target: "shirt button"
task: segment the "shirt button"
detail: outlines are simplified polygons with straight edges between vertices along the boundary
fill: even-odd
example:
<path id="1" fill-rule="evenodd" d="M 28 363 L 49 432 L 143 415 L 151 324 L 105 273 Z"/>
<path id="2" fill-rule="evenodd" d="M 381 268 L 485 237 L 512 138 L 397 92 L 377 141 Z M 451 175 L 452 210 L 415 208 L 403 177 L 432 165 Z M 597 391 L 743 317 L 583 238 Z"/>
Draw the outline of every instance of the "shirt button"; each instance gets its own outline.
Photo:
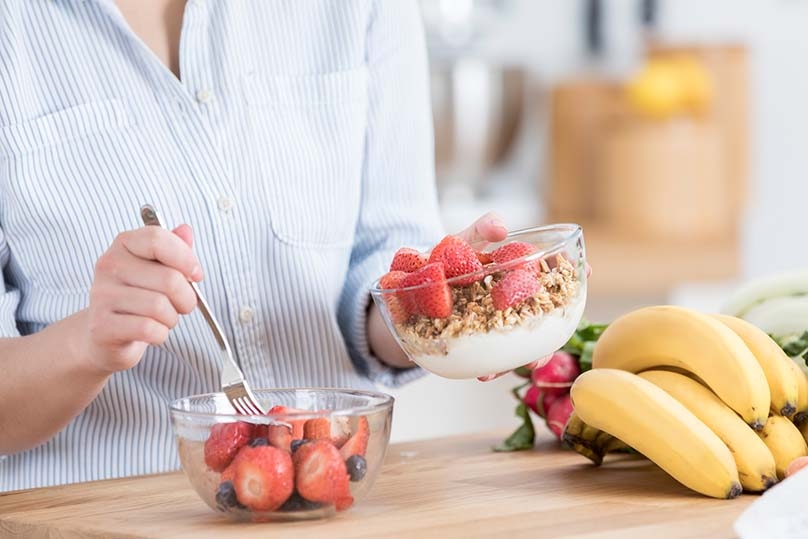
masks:
<path id="1" fill-rule="evenodd" d="M 206 104 L 210 103 L 213 99 L 213 93 L 208 89 L 199 89 L 196 94 L 196 99 L 198 103 L 202 104 Z"/>
<path id="2" fill-rule="evenodd" d="M 234 205 L 234 201 L 230 198 L 226 196 L 222 196 L 218 199 L 217 204 L 219 209 L 225 212 L 230 211 Z"/>
<path id="3" fill-rule="evenodd" d="M 255 315 L 255 310 L 248 306 L 242 306 L 239 312 L 239 319 L 241 323 L 246 324 L 252 321 Z"/>

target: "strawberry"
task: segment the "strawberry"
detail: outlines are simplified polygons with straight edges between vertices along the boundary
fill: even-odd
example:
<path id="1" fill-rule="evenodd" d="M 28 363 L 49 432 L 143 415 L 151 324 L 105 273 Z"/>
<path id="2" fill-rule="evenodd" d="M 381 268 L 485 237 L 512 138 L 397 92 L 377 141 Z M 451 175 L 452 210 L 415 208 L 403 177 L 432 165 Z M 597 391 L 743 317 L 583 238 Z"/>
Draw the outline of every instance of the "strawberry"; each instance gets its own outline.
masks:
<path id="1" fill-rule="evenodd" d="M 482 263 L 478 260 L 477 255 L 473 248 L 461 238 L 452 235 L 446 237 L 433 249 L 429 259 L 429 263 L 440 262 L 443 264 L 446 277 L 450 279 L 456 277 L 480 271 L 483 267 Z M 452 285 L 461 286 L 469 285 L 476 281 L 481 279 L 482 275 L 464 278 L 452 282 Z"/>
<path id="2" fill-rule="evenodd" d="M 232 422 L 230 423 L 216 423 L 211 429 L 209 438 L 205 441 L 204 450 L 205 463 L 212 471 L 221 472 L 231 463 L 239 450 L 249 442 L 253 434 L 254 425 L 246 422 Z"/>
<path id="3" fill-rule="evenodd" d="M 500 280 L 493 285 L 490 293 L 493 303 L 494 309 L 502 311 L 510 307 L 516 307 L 526 299 L 534 295 L 541 289 L 541 285 L 533 274 L 523 269 L 518 269 L 509 272 Z"/>
<path id="4" fill-rule="evenodd" d="M 268 426 L 268 433 L 267 438 L 270 444 L 275 447 L 287 451 L 291 452 L 291 443 L 293 439 L 293 435 L 291 426 L 279 423 Z"/>
<path id="5" fill-rule="evenodd" d="M 434 318 L 445 318 L 451 315 L 452 309 L 452 295 L 450 287 L 445 281 L 445 273 L 442 263 L 429 263 L 419 270 L 406 276 L 402 281 L 402 287 L 409 287 L 418 286 L 419 288 L 401 293 L 406 295 L 408 301 L 415 305 L 418 313 Z"/>
<path id="6" fill-rule="evenodd" d="M 256 424 L 253 430 L 252 437 L 255 438 L 268 438 L 268 431 L 269 425 L 263 424 Z"/>
<path id="7" fill-rule="evenodd" d="M 276 419 L 281 422 L 289 424 L 292 426 L 292 439 L 299 439 L 303 437 L 303 426 L 306 420 L 294 420 L 293 418 L 295 413 L 307 413 L 307 410 L 292 408 L 280 405 L 276 405 L 267 412 L 267 415 L 273 415 L 278 416 Z"/>
<path id="8" fill-rule="evenodd" d="M 350 498 L 349 479 L 345 463 L 336 447 L 329 440 L 319 440 L 303 444 L 294 454 L 293 458 L 295 473 L 295 485 L 299 494 L 309 501 L 330 504 L 335 504 L 339 507 L 345 508 L 350 505 L 347 500 Z"/>
<path id="9" fill-rule="evenodd" d="M 491 253 L 479 251 L 474 251 L 477 258 L 482 265 L 486 265 L 492 263 L 493 259 Z"/>
<path id="10" fill-rule="evenodd" d="M 390 266 L 390 271 L 403 271 L 409 273 L 416 271 L 422 267 L 427 263 L 427 256 L 414 249 L 408 248 L 401 248 L 395 253 Z"/>
<path id="11" fill-rule="evenodd" d="M 491 257 L 494 263 L 501 265 L 536 252 L 535 246 L 524 242 L 513 241 L 498 248 L 491 253 Z M 540 261 L 537 260 L 519 264 L 508 266 L 508 269 L 524 269 L 538 274 L 540 271 Z"/>
<path id="12" fill-rule="evenodd" d="M 350 418 L 347 416 L 333 416 L 331 423 L 331 442 L 338 448 L 342 447 L 348 440 L 351 436 Z"/>
<path id="13" fill-rule="evenodd" d="M 248 508 L 258 511 L 273 511 L 277 509 L 291 496 L 294 489 L 294 471 L 292 459 L 289 453 L 271 446 L 248 447 L 241 450 L 234 462 L 235 468 L 235 475 L 233 481 L 234 488 L 239 502 Z"/>
<path id="14" fill-rule="evenodd" d="M 331 439 L 331 425 L 328 418 L 314 418 L 306 421 L 304 425 L 304 434 L 303 438 L 307 440 Z"/>
<path id="15" fill-rule="evenodd" d="M 364 457 L 367 447 L 370 432 L 367 418 L 363 416 L 358 417 L 357 429 L 351 437 L 339 450 L 344 461 L 354 455 L 359 455 Z"/>
<path id="16" fill-rule="evenodd" d="M 399 293 L 388 293 L 383 295 L 384 300 L 392 320 L 396 323 L 401 323 L 407 320 L 411 313 L 410 307 L 407 303 L 406 296 Z M 379 288 L 386 290 L 400 288 L 403 280 L 407 273 L 403 271 L 390 271 L 379 279 Z"/>

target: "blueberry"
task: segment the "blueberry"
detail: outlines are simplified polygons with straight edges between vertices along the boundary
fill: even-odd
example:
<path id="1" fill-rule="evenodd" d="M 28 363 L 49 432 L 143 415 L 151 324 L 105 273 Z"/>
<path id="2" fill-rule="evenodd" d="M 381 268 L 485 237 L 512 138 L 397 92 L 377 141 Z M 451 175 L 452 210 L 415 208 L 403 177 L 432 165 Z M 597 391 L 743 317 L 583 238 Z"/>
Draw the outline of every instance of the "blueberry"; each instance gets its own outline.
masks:
<path id="1" fill-rule="evenodd" d="M 296 439 L 291 441 L 290 448 L 292 453 L 295 453 L 300 446 L 309 441 L 305 439 Z"/>
<path id="2" fill-rule="evenodd" d="M 353 455 L 346 460 L 346 465 L 351 481 L 356 482 L 362 480 L 366 474 L 367 470 L 367 463 L 364 457 L 360 455 Z"/>
<path id="3" fill-rule="evenodd" d="M 322 504 L 310 501 L 304 498 L 295 490 L 291 496 L 278 510 L 281 511 L 292 511 L 313 510 L 322 507 Z"/>
<path id="4" fill-rule="evenodd" d="M 258 437 L 251 440 L 250 441 L 248 445 L 251 447 L 257 447 L 270 445 L 267 439 L 262 437 Z"/>
<path id="5" fill-rule="evenodd" d="M 216 500 L 217 508 L 222 511 L 227 511 L 233 508 L 244 509 L 243 505 L 239 503 L 234 488 L 232 481 L 225 481 L 220 484 L 217 490 L 215 500 Z"/>

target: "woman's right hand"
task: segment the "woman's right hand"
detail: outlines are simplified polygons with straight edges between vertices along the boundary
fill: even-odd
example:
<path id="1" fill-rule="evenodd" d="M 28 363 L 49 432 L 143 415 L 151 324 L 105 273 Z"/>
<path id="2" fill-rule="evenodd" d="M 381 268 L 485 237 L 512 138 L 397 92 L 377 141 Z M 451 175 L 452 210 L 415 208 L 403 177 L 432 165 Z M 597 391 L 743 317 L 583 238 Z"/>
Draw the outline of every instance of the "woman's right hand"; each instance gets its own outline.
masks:
<path id="1" fill-rule="evenodd" d="M 149 344 L 160 345 L 167 339 L 170 330 L 177 324 L 180 314 L 189 314 L 196 306 L 196 297 L 187 280 L 200 281 L 204 275 L 192 248 L 193 234 L 189 225 L 182 225 L 172 232 L 156 226 L 147 226 L 119 234 L 108 249 L 97 261 L 86 317 L 85 356 L 95 370 L 106 375 L 133 367 L 139 362 Z"/>

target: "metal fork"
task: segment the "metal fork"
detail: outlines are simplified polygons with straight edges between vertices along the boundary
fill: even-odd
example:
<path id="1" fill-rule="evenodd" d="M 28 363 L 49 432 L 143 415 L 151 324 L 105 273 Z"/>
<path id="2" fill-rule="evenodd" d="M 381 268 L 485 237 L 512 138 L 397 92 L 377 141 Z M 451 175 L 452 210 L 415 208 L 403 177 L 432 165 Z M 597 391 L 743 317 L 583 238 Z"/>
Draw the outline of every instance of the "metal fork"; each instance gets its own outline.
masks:
<path id="1" fill-rule="evenodd" d="M 220 326 L 211 311 L 199 288 L 195 282 L 189 281 L 191 286 L 197 297 L 197 306 L 210 327 L 221 350 L 222 362 L 221 385 L 224 393 L 235 410 L 241 415 L 265 415 L 265 411 L 259 403 L 246 381 L 243 374 L 233 357 L 231 349 Z M 141 207 L 141 217 L 145 225 L 164 227 L 157 212 L 152 206 L 147 204 Z"/>

